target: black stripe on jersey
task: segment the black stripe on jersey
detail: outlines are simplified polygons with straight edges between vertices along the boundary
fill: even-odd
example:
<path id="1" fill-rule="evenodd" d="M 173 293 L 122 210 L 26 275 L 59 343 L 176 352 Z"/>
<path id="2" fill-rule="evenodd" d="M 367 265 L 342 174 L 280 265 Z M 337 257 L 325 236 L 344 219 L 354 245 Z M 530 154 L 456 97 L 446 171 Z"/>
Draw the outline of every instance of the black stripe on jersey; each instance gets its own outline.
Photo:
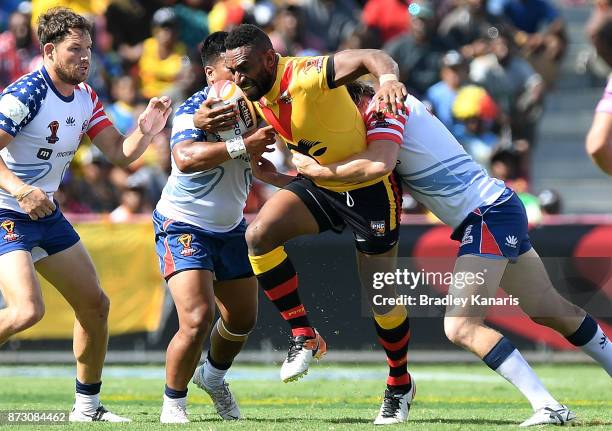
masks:
<path id="1" fill-rule="evenodd" d="M 333 54 L 328 57 L 328 59 L 326 67 L 326 79 L 329 90 L 337 87 L 335 83 L 335 73 L 334 60 L 334 56 Z"/>

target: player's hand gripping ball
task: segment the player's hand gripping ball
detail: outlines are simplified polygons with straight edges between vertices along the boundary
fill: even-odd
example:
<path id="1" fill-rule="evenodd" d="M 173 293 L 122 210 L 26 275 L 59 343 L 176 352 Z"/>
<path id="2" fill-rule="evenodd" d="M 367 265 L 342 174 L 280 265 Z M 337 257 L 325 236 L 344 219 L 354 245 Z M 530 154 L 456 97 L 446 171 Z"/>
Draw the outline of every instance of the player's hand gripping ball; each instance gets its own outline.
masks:
<path id="1" fill-rule="evenodd" d="M 210 88 L 208 95 L 209 98 L 214 98 L 221 99 L 221 101 L 213 105 L 213 108 L 224 105 L 228 105 L 234 103 L 236 106 L 237 119 L 232 129 L 217 132 L 223 141 L 241 136 L 255 128 L 257 124 L 255 111 L 251 102 L 246 98 L 238 85 L 231 81 L 223 80 L 214 83 Z"/>

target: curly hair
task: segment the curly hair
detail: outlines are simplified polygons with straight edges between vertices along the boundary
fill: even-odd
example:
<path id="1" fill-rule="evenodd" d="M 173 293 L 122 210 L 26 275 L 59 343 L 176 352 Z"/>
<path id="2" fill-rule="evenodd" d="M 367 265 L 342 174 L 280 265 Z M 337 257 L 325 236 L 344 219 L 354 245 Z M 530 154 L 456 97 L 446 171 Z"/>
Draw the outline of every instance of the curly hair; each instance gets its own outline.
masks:
<path id="1" fill-rule="evenodd" d="M 354 103 L 358 105 L 364 96 L 369 97 L 373 97 L 375 94 L 374 88 L 369 84 L 365 82 L 361 81 L 354 81 L 356 82 L 349 83 L 345 85 L 350 96 Z"/>
<path id="2" fill-rule="evenodd" d="M 69 34 L 71 29 L 79 29 L 91 34 L 92 29 L 91 25 L 87 19 L 68 8 L 61 7 L 57 7 L 49 10 L 38 18 L 38 37 L 40 42 L 43 46 L 47 43 L 59 43 Z"/>
<path id="3" fill-rule="evenodd" d="M 217 61 L 221 54 L 226 51 L 224 44 L 227 38 L 228 33 L 224 31 L 218 31 L 208 35 L 203 41 L 201 47 L 200 54 L 203 66 L 212 66 Z"/>
<path id="4" fill-rule="evenodd" d="M 225 49 L 230 50 L 245 46 L 253 47 L 260 51 L 266 51 L 269 49 L 273 49 L 272 43 L 266 33 L 257 26 L 249 24 L 243 24 L 231 30 L 225 42 Z"/>

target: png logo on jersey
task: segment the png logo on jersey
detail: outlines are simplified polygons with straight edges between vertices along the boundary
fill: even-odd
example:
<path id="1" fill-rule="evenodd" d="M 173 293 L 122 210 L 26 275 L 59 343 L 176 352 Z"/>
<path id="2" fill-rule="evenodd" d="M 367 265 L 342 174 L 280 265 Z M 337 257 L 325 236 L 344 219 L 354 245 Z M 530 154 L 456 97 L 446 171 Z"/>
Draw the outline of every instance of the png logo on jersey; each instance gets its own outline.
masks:
<path id="1" fill-rule="evenodd" d="M 54 121 L 50 122 L 48 126 L 47 126 L 50 130 L 51 131 L 51 135 L 47 137 L 46 136 L 46 141 L 50 144 L 55 144 L 60 139 L 57 137 L 57 133 L 59 129 L 59 122 L 54 120 Z"/>
<path id="2" fill-rule="evenodd" d="M 12 220 L 5 220 L 0 223 L 0 227 L 6 231 L 6 234 L 2 238 L 8 242 L 9 242 L 17 240 L 20 236 L 14 232 L 14 228 L 15 224 Z"/>
<path id="3" fill-rule="evenodd" d="M 178 242 L 183 246 L 183 250 L 179 251 L 181 255 L 187 257 L 192 256 L 196 251 L 197 250 L 191 247 L 191 246 L 193 239 L 193 235 L 191 234 L 183 234 L 178 238 Z"/>

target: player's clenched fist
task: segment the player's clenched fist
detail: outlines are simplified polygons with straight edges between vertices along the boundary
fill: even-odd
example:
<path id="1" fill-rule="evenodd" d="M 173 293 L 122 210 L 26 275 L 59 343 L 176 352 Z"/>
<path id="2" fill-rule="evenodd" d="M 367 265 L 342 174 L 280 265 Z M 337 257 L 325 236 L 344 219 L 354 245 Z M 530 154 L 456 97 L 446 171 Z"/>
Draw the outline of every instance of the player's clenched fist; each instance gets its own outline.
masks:
<path id="1" fill-rule="evenodd" d="M 256 130 L 249 134 L 245 134 L 244 139 L 246 150 L 250 155 L 260 155 L 265 152 L 273 152 L 275 148 L 269 148 L 269 146 L 275 144 L 276 138 L 276 132 L 272 126 L 267 126 Z"/>
<path id="2" fill-rule="evenodd" d="M 148 105 L 144 112 L 138 117 L 138 123 L 141 133 L 148 136 L 154 136 L 162 131 L 172 110 L 171 105 L 171 99 L 166 96 L 162 96 L 161 98 L 154 97 L 150 100 Z"/>
<path id="3" fill-rule="evenodd" d="M 56 207 L 54 203 L 50 200 L 45 192 L 39 188 L 29 185 L 24 185 L 13 194 L 22 210 L 25 211 L 32 220 L 37 220 L 52 214 Z"/>

